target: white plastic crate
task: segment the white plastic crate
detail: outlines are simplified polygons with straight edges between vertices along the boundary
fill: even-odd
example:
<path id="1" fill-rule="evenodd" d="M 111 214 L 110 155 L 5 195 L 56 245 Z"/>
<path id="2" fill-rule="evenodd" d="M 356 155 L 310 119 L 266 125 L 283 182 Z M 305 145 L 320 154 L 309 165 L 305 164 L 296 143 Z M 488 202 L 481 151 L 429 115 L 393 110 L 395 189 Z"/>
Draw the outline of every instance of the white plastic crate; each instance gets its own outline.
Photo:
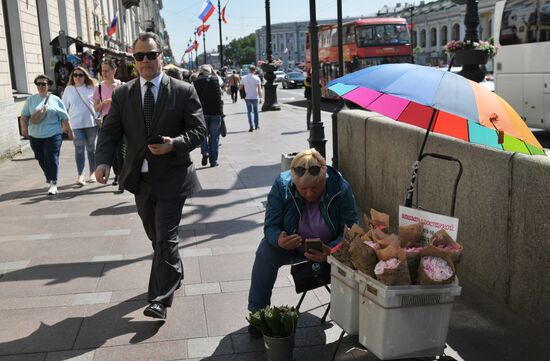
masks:
<path id="1" fill-rule="evenodd" d="M 444 349 L 453 305 L 455 297 L 460 295 L 461 289 L 456 279 L 453 284 L 437 286 L 422 286 L 418 285 L 404 286 L 387 286 L 364 274 L 357 272 L 356 277 L 359 283 L 359 343 L 364 346 L 382 360 L 418 357 L 429 357 L 441 355 Z"/>
<path id="2" fill-rule="evenodd" d="M 346 266 L 342 263 L 332 256 L 328 256 L 328 261 L 331 265 L 331 302 L 330 315 L 332 320 L 337 324 L 349 335 L 356 335 L 358 332 L 359 322 L 358 303 L 359 305 L 358 288 L 359 284 L 355 276 L 356 271 Z"/>

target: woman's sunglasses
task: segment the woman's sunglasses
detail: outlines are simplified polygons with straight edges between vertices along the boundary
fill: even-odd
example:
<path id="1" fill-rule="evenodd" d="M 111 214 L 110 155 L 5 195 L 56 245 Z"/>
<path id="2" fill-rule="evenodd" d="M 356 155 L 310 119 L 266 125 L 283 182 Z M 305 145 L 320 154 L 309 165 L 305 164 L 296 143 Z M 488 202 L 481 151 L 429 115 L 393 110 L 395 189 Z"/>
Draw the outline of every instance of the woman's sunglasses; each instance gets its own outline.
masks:
<path id="1" fill-rule="evenodd" d="M 82 73 L 75 73 L 74 72 L 73 77 L 77 78 L 75 77 L 79 77 L 81 78 L 86 76 Z"/>
<path id="2" fill-rule="evenodd" d="M 310 175 L 315 176 L 319 175 L 321 168 L 321 166 L 312 166 L 308 168 L 306 168 L 301 166 L 297 166 L 299 167 L 293 167 L 292 169 L 294 172 L 298 177 L 302 177 L 304 175 L 306 171 L 309 172 Z"/>
<path id="3" fill-rule="evenodd" d="M 35 82 L 36 86 L 40 87 L 42 86 L 46 86 L 49 84 L 46 82 L 36 82 L 36 84 Z"/>
<path id="4" fill-rule="evenodd" d="M 157 51 L 153 51 L 144 53 L 142 52 L 134 53 L 133 56 L 136 61 L 143 61 L 146 56 L 148 60 L 155 60 L 161 52 Z"/>

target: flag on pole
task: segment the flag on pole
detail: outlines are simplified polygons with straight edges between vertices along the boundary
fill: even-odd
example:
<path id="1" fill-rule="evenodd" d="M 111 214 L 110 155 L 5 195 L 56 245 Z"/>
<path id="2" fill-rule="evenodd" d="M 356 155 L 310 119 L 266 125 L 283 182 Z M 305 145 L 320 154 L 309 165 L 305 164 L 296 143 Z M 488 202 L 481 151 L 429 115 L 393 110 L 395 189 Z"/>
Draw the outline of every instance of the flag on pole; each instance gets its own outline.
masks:
<path id="1" fill-rule="evenodd" d="M 201 25 L 196 29 L 196 34 L 199 36 L 201 36 L 202 32 L 206 33 L 209 30 L 210 26 L 211 25 L 203 25 L 205 24 Z"/>
<path id="2" fill-rule="evenodd" d="M 221 18 L 224 23 L 227 24 L 227 21 L 225 17 L 225 11 L 227 4 L 226 2 L 226 4 L 222 9 L 221 14 Z"/>
<path id="3" fill-rule="evenodd" d="M 195 39 L 194 44 L 194 49 L 197 50 L 199 46 L 198 40 L 197 42 Z"/>
<path id="4" fill-rule="evenodd" d="M 195 43 L 191 43 L 191 44 L 187 46 L 189 47 L 185 50 L 184 55 L 195 50 Z"/>
<path id="5" fill-rule="evenodd" d="M 108 36 L 111 37 L 112 37 L 115 32 L 116 32 L 117 24 L 118 19 L 116 15 L 115 15 L 112 21 L 110 26 L 107 31 Z"/>
<path id="6" fill-rule="evenodd" d="M 214 13 L 215 9 L 215 8 L 212 3 L 208 0 L 207 0 L 202 5 L 200 13 L 198 17 L 203 23 L 207 22 L 210 16 Z"/>

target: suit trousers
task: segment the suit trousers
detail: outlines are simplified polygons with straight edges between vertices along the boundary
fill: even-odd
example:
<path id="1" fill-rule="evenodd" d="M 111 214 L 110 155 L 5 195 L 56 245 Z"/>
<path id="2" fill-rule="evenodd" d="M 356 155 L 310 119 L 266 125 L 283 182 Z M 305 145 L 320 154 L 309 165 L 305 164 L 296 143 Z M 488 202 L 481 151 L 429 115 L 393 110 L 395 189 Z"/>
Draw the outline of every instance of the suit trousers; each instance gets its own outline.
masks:
<path id="1" fill-rule="evenodd" d="M 178 247 L 178 229 L 181 218 L 182 210 L 186 197 L 177 197 L 170 199 L 157 199 L 153 192 L 151 178 L 147 172 L 140 175 L 139 191 L 135 196 L 136 205 L 146 233 L 152 243 L 153 251 L 154 249 L 148 289 L 148 302 L 159 302 L 168 307 L 172 305 L 173 294 L 180 285 L 184 275 L 183 266 Z"/>

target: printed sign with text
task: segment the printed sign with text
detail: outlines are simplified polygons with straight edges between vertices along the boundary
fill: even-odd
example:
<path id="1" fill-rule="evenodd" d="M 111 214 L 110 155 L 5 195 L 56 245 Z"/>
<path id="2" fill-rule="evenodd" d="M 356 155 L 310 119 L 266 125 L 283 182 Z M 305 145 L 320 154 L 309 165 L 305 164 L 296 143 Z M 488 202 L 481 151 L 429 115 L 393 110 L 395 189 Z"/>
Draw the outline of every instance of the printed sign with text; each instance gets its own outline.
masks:
<path id="1" fill-rule="evenodd" d="M 424 229 L 422 237 L 422 242 L 427 242 L 435 232 L 443 229 L 455 240 L 457 240 L 457 236 L 459 219 L 457 218 L 447 216 L 424 211 L 417 209 L 400 206 L 399 209 L 399 226 L 405 226 L 417 223 L 421 223 L 424 225 Z"/>

